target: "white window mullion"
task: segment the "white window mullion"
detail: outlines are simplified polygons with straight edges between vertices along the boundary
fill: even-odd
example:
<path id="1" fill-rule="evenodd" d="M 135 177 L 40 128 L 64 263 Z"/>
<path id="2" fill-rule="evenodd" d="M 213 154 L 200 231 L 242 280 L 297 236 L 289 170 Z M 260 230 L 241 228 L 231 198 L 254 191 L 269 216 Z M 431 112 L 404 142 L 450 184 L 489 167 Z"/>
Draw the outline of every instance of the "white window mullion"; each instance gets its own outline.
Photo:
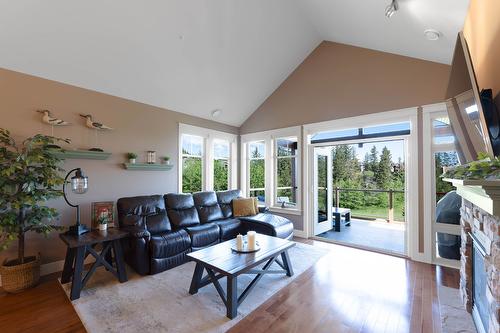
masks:
<path id="1" fill-rule="evenodd" d="M 203 183 L 204 191 L 212 191 L 214 188 L 214 165 L 213 167 L 214 160 L 213 155 L 214 157 L 213 148 L 213 139 L 209 134 L 205 139 L 205 154 L 204 173 L 203 177 L 204 181 Z"/>
<path id="2" fill-rule="evenodd" d="M 274 182 L 274 174 L 273 170 L 275 169 L 273 166 L 273 158 L 274 152 L 273 141 L 270 137 L 266 141 L 265 167 L 265 203 L 268 208 L 272 205 L 274 196 L 274 190 L 273 186 Z"/>

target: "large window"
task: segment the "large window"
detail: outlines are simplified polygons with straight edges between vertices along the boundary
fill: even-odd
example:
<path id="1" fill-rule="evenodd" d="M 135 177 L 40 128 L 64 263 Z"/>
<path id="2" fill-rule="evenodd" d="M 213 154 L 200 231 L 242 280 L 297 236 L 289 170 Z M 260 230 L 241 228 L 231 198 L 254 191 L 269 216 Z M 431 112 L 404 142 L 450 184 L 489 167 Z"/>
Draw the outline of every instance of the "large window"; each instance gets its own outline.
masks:
<path id="1" fill-rule="evenodd" d="M 297 162 L 297 155 L 298 141 L 297 137 L 291 137 L 287 138 L 280 138 L 275 140 L 275 190 L 275 205 L 278 205 L 284 208 L 287 207 L 295 207 L 297 204 L 297 178 L 298 176 L 297 171 L 298 167 Z"/>
<path id="2" fill-rule="evenodd" d="M 230 162 L 230 143 L 227 141 L 217 139 L 213 141 L 213 170 L 214 190 L 219 191 L 228 190 L 230 187 L 230 174 L 229 170 Z"/>
<path id="3" fill-rule="evenodd" d="M 301 214 L 300 166 L 301 162 L 300 156 L 300 141 L 301 131 L 300 127 L 287 128 L 243 135 L 241 139 L 242 159 L 243 163 L 241 171 L 241 183 L 243 192 L 246 196 L 258 198 L 259 204 L 267 206 L 273 211 L 279 211 L 290 214 Z"/>
<path id="4" fill-rule="evenodd" d="M 432 262 L 437 264 L 458 267 L 459 265 L 459 249 L 461 241 L 459 219 L 451 217 L 458 216 L 450 213 L 462 199 L 456 195 L 451 194 L 444 198 L 450 191 L 456 190 L 449 182 L 444 181 L 441 176 L 445 168 L 455 166 L 460 164 L 459 157 L 456 146 L 457 141 L 450 123 L 448 115 L 446 111 L 433 111 L 428 113 L 424 114 L 424 125 L 428 130 L 430 135 L 428 138 L 424 133 L 424 147 L 431 155 L 425 158 L 429 162 L 423 172 L 428 172 L 429 176 L 425 177 L 428 181 L 429 188 L 431 193 L 426 199 L 428 209 L 425 209 L 429 223 L 431 233 L 430 242 L 430 251 L 432 255 Z"/>
<path id="5" fill-rule="evenodd" d="M 257 197 L 259 202 L 264 205 L 265 201 L 265 195 L 266 197 L 265 188 L 266 179 L 265 164 L 266 148 L 265 141 L 260 141 L 256 142 L 252 142 L 248 144 L 248 160 L 249 188 L 249 195 L 252 197 Z"/>
<path id="6" fill-rule="evenodd" d="M 237 171 L 237 158 L 236 151 L 237 135 L 184 124 L 179 124 L 179 192 L 186 193 L 192 193 L 202 191 L 221 191 L 237 188 L 236 169 Z"/>
<path id="7" fill-rule="evenodd" d="M 203 187 L 203 154 L 204 138 L 192 135 L 184 135 L 182 137 L 182 193 L 190 193 L 202 191 Z"/>

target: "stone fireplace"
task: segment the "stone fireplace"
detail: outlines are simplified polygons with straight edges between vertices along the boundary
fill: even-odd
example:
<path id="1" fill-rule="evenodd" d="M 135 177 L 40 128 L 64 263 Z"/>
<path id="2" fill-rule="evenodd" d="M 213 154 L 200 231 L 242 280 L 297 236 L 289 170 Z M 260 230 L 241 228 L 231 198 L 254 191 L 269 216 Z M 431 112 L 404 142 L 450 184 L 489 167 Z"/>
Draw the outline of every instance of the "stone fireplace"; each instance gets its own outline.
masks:
<path id="1" fill-rule="evenodd" d="M 466 310 L 472 314 L 479 332 L 483 331 L 489 333 L 500 333 L 499 319 L 500 315 L 500 218 L 495 209 L 493 204 L 486 204 L 483 197 L 463 192 L 472 190 L 457 186 L 457 193 L 463 196 L 461 212 L 461 250 L 460 291 Z M 476 194 L 479 192 L 477 186 L 470 186 Z M 497 216 L 490 213 L 484 209 L 488 209 Z"/>

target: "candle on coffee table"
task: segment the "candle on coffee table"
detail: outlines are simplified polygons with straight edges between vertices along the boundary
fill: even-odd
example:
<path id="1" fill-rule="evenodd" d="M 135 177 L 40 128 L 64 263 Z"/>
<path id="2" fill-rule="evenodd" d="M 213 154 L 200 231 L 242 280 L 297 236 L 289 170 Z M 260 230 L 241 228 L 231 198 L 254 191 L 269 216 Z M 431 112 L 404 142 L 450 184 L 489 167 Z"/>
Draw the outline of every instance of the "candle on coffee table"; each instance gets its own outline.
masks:
<path id="1" fill-rule="evenodd" d="M 240 234 L 237 235 L 237 240 L 236 244 L 237 250 L 241 251 L 243 248 L 243 236 Z"/>
<path id="2" fill-rule="evenodd" d="M 254 231 L 248 231 L 247 234 L 248 249 L 251 250 L 255 250 L 256 246 L 256 232 Z"/>

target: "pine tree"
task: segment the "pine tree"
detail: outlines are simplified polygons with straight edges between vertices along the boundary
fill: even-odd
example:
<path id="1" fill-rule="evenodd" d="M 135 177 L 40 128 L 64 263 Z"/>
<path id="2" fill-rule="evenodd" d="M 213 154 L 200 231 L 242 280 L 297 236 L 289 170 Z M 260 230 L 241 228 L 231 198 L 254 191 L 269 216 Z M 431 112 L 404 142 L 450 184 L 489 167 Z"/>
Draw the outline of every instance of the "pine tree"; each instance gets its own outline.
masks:
<path id="1" fill-rule="evenodd" d="M 378 169 L 376 175 L 376 182 L 379 189 L 383 189 L 388 190 L 392 185 L 392 158 L 391 153 L 385 145 L 381 152 L 380 160 L 378 164 Z"/>

